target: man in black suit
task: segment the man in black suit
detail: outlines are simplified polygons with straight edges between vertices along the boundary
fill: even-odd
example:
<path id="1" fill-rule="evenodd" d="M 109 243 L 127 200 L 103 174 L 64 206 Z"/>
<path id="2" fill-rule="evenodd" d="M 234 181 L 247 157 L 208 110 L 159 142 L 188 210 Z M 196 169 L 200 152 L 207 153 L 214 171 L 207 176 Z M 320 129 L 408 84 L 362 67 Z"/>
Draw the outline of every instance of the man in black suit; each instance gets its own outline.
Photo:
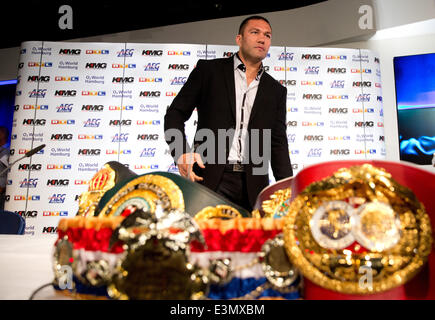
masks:
<path id="1" fill-rule="evenodd" d="M 269 22 L 264 17 L 252 16 L 242 21 L 236 40 L 240 50 L 232 57 L 212 60 L 199 60 L 196 67 L 191 73 L 187 81 L 168 109 L 164 120 L 165 137 L 181 175 L 202 184 L 247 209 L 251 210 L 260 191 L 269 184 L 268 169 L 269 160 L 276 181 L 293 175 L 290 161 L 286 129 L 286 101 L 287 89 L 280 84 L 264 71 L 262 61 L 267 55 L 271 42 L 272 30 Z M 190 117 L 196 107 L 198 116 L 197 131 L 194 141 L 194 150 L 189 149 L 184 131 L 184 124 Z"/>

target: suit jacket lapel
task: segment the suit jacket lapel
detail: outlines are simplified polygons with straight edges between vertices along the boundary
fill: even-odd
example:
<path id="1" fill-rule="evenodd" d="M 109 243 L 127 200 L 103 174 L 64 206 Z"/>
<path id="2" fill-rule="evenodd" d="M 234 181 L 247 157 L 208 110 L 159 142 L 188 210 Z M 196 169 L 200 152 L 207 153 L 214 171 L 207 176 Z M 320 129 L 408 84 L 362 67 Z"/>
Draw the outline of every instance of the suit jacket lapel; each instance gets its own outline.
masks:
<path id="1" fill-rule="evenodd" d="M 225 63 L 224 71 L 225 81 L 227 88 L 228 95 L 230 106 L 234 120 L 235 122 L 236 117 L 235 94 L 235 90 L 234 69 L 234 65 L 233 58 L 228 58 L 226 65 Z"/>
<path id="2" fill-rule="evenodd" d="M 254 102 L 249 119 L 248 126 L 250 129 L 250 125 L 256 114 L 263 104 L 262 101 L 263 99 L 266 95 L 267 88 L 267 84 L 265 76 L 266 76 L 264 73 L 260 79 L 259 85 L 257 91 Z"/>

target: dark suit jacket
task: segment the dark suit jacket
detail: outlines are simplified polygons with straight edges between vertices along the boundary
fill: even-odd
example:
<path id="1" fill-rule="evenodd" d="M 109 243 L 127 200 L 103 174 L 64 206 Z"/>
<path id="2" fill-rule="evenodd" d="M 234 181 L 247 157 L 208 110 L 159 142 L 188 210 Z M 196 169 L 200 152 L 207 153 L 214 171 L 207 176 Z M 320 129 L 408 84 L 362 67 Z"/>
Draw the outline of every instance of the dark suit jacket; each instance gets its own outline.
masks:
<path id="1" fill-rule="evenodd" d="M 219 129 L 234 129 L 236 125 L 235 88 L 233 57 L 228 58 L 209 60 L 199 60 L 196 67 L 191 73 L 185 84 L 168 109 L 164 119 L 164 130 L 177 129 L 183 132 L 183 146 L 187 145 L 184 133 L 184 122 L 188 120 L 196 107 L 198 117 L 197 130 L 204 128 L 211 129 L 217 138 Z M 286 131 L 286 101 L 287 89 L 281 85 L 268 74 L 264 72 L 261 78 L 254 104 L 252 108 L 248 126 L 248 136 L 251 137 L 251 129 L 259 129 L 260 157 L 263 153 L 262 129 L 271 129 L 271 147 L 270 162 L 275 179 L 279 180 L 293 175 L 289 156 L 288 143 Z M 248 195 L 250 203 L 254 205 L 257 196 L 261 190 L 269 184 L 268 174 L 262 175 L 252 175 L 252 168 L 261 166 L 253 163 L 251 158 L 248 165 L 247 176 Z M 217 155 L 214 164 L 209 163 L 201 172 L 195 171 L 204 178 L 202 183 L 211 189 L 216 191 L 224 170 L 224 164 L 217 164 Z M 215 144 L 215 154 L 224 152 L 227 160 L 232 141 L 228 139 L 224 150 L 220 149 L 217 140 Z M 175 149 L 171 147 L 171 153 L 175 161 L 180 154 L 175 155 Z M 194 146 L 204 142 L 195 136 Z M 171 144 L 174 140 L 166 137 L 167 144 Z"/>

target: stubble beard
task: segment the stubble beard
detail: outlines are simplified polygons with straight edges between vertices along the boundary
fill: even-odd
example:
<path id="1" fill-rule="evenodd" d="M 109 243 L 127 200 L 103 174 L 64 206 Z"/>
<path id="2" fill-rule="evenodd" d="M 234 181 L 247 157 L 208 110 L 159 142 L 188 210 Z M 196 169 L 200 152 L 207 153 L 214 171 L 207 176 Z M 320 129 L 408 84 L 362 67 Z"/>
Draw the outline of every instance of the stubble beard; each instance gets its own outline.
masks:
<path id="1" fill-rule="evenodd" d="M 240 49 L 241 53 L 244 58 L 254 63 L 258 63 L 262 61 L 267 55 L 267 51 L 266 54 L 263 56 L 256 56 L 251 54 L 247 51 L 246 51 L 241 48 Z"/>

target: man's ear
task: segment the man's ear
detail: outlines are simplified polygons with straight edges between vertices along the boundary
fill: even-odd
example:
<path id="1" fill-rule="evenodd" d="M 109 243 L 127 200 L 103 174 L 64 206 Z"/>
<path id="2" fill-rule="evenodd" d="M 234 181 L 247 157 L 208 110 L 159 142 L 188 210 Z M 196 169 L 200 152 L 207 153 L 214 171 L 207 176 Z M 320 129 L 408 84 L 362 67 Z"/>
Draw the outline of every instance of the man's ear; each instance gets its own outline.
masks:
<path id="1" fill-rule="evenodd" d="M 242 35 L 240 34 L 238 34 L 235 39 L 238 46 L 239 45 L 240 47 L 241 38 L 242 40 Z"/>

